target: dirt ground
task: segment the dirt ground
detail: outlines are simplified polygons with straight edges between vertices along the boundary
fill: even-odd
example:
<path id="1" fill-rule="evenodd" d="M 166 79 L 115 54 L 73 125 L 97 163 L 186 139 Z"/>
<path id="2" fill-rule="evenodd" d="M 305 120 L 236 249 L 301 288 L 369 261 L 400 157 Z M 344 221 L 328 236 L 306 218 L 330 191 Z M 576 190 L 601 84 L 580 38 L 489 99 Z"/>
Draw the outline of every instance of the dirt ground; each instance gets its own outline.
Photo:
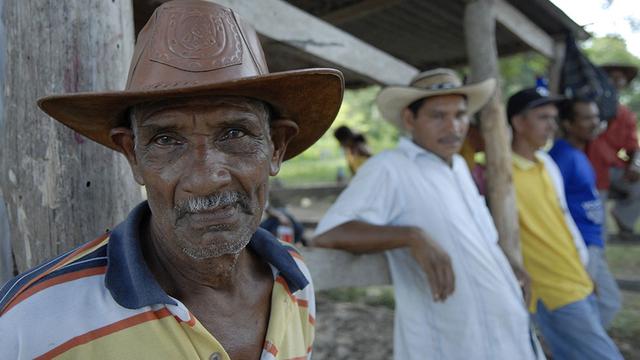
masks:
<path id="1" fill-rule="evenodd" d="M 393 310 L 386 307 L 346 302 L 337 302 L 319 294 L 317 300 L 317 310 L 316 337 L 313 356 L 313 360 L 356 360 L 360 359 L 375 360 L 392 359 Z"/>
<path id="2" fill-rule="evenodd" d="M 393 349 L 393 321 L 394 311 L 386 306 L 374 306 L 356 302 L 346 302 L 333 299 L 320 293 L 317 299 L 317 311 L 316 336 L 313 360 L 357 360 L 361 359 L 374 360 L 392 359 Z M 626 360 L 640 360 L 640 340 L 633 334 L 622 334 L 614 329 L 612 336 Z"/>

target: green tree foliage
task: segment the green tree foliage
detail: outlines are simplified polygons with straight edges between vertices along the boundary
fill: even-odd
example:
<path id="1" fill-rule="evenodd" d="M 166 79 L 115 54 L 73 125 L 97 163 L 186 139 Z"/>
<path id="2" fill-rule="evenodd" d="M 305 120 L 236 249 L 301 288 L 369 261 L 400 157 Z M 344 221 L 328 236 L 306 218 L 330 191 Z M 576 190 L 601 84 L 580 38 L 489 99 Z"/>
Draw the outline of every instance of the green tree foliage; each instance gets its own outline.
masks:
<path id="1" fill-rule="evenodd" d="M 540 54 L 533 52 L 527 52 L 499 59 L 499 64 L 500 74 L 502 78 L 502 94 L 505 101 L 516 92 L 524 88 L 536 86 L 536 78 L 540 76 L 548 78 L 547 72 L 549 67 L 549 60 Z"/>

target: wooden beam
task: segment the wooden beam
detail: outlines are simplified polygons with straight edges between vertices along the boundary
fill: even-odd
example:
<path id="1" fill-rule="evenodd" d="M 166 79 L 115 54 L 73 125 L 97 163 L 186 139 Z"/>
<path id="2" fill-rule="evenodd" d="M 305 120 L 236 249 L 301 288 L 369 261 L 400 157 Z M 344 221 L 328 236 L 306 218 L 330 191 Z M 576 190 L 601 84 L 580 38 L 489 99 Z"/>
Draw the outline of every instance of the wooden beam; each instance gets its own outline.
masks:
<path id="1" fill-rule="evenodd" d="M 374 83 L 383 84 L 407 84 L 414 75 L 418 73 L 417 69 L 402 61 L 323 21 L 281 0 L 265 0 L 257 1 L 235 0 L 216 0 L 215 2 L 233 9 L 244 19 L 254 26 L 257 31 L 270 39 L 284 43 L 308 53 L 316 57 L 330 62 L 339 68 L 344 68 L 358 74 Z"/>
<path id="2" fill-rule="evenodd" d="M 550 64 L 549 71 L 549 89 L 553 94 L 558 94 L 560 89 L 560 80 L 562 68 L 564 62 L 566 50 L 566 43 L 563 41 L 554 42 L 554 55 Z"/>
<path id="3" fill-rule="evenodd" d="M 356 20 L 369 15 L 372 13 L 378 12 L 390 7 L 397 5 L 403 1 L 401 0 L 364 0 L 359 2 L 321 16 L 323 20 L 333 24 L 338 25 Z"/>
<path id="4" fill-rule="evenodd" d="M 495 20 L 499 22 L 515 35 L 532 48 L 548 58 L 552 58 L 555 54 L 554 47 L 554 42 L 553 38 L 513 6 L 504 0 L 496 0 L 494 6 L 495 16 Z"/>
<path id="5" fill-rule="evenodd" d="M 354 255 L 344 251 L 318 248 L 302 248 L 300 250 L 310 271 L 314 284 L 315 291 L 325 290 L 334 288 L 353 287 L 361 287 L 383 285 L 387 285 L 391 284 L 391 278 L 385 255 L 382 253 L 362 255 Z"/>

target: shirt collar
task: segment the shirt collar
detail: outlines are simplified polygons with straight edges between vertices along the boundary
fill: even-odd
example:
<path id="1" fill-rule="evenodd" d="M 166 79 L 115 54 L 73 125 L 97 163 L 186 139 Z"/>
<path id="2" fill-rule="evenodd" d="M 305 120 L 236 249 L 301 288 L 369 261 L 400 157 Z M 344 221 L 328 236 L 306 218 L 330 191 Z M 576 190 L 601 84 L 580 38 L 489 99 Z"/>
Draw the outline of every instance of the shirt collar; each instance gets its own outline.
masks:
<path id="1" fill-rule="evenodd" d="M 131 211 L 127 219 L 118 225 L 110 235 L 107 254 L 108 258 L 108 265 L 105 280 L 105 285 L 117 303 L 126 308 L 135 309 L 156 304 L 167 304 L 176 305 L 175 301 L 164 292 L 148 267 L 144 259 L 141 247 L 140 233 L 143 222 L 151 213 L 148 203 L 144 201 Z M 258 229 L 247 246 L 266 262 L 273 266 L 285 280 L 292 293 L 305 287 L 308 283 L 307 279 L 298 267 L 287 246 L 283 245 L 272 235 L 266 231 Z"/>
<path id="2" fill-rule="evenodd" d="M 532 161 L 523 157 L 519 155 L 514 152 L 512 152 L 512 162 L 518 169 L 526 171 L 531 169 L 541 163 L 542 159 L 536 151 L 535 155 L 536 161 Z"/>
<path id="3" fill-rule="evenodd" d="M 444 164 L 448 166 L 445 161 L 433 153 L 416 144 L 410 139 L 405 137 L 401 137 L 398 144 L 397 148 L 403 152 L 411 161 L 415 161 L 418 156 L 425 156 L 432 159 L 437 160 Z"/>

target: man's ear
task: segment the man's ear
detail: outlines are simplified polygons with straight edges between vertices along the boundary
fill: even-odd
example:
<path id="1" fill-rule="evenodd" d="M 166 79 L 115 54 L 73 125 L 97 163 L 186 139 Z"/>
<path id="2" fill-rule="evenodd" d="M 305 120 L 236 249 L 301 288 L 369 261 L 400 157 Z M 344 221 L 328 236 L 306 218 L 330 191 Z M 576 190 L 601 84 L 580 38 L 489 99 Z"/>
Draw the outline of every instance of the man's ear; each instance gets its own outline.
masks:
<path id="1" fill-rule="evenodd" d="M 132 129 L 124 127 L 118 127 L 111 129 L 110 136 L 112 140 L 117 146 L 119 151 L 124 154 L 132 170 L 133 175 L 136 182 L 141 185 L 145 185 L 144 184 L 140 171 L 135 153 L 135 146 L 134 137 Z"/>
<path id="2" fill-rule="evenodd" d="M 412 111 L 408 108 L 404 108 L 401 113 L 402 123 L 405 129 L 411 134 L 414 128 L 414 116 Z"/>
<path id="3" fill-rule="evenodd" d="M 518 114 L 513 116 L 511 123 L 512 128 L 513 132 L 513 136 L 517 135 L 522 133 L 524 124 L 523 125 L 524 120 L 525 120 L 523 115 L 522 114 Z"/>
<path id="4" fill-rule="evenodd" d="M 270 175 L 275 176 L 279 172 L 281 164 L 283 160 L 286 149 L 290 141 L 298 134 L 299 130 L 297 123 L 288 119 L 281 118 L 277 119 L 273 119 L 270 124 L 271 138 L 274 150 L 272 155 L 270 167 Z"/>

